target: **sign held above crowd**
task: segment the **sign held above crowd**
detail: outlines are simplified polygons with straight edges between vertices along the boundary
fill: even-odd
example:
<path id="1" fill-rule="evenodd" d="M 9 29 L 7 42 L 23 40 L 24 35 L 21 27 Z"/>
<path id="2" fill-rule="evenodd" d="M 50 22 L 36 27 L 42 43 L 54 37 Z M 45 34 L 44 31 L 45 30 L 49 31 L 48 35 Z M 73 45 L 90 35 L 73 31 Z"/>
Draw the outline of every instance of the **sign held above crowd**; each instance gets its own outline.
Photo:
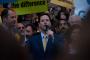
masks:
<path id="1" fill-rule="evenodd" d="M 37 13 L 44 12 L 48 10 L 48 7 L 47 0 L 17 0 L 14 2 L 8 2 L 11 3 L 14 10 L 16 10 L 18 16 L 19 15 L 30 14 Z M 5 4 L 4 0 L 3 3 L 4 4 Z"/>
<path id="2" fill-rule="evenodd" d="M 68 8 L 72 8 L 73 6 L 73 0 L 51 0 L 51 3 L 62 6 Z"/>

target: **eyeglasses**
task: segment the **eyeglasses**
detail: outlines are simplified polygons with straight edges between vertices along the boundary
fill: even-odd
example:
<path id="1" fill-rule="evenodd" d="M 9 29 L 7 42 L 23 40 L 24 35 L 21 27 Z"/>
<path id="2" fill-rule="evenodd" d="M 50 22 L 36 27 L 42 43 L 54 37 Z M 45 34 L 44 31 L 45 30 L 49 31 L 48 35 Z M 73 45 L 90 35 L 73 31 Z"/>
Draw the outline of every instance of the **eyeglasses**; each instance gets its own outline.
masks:
<path id="1" fill-rule="evenodd" d="M 24 27 L 18 27 L 18 29 L 24 29 Z"/>

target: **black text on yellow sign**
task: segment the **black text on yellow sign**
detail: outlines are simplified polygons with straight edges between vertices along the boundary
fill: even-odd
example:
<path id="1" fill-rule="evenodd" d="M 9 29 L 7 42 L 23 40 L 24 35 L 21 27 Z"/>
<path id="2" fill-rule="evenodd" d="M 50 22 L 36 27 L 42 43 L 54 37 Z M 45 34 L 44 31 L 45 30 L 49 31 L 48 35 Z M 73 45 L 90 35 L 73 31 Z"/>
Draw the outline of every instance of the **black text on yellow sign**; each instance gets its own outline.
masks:
<path id="1" fill-rule="evenodd" d="M 14 8 L 27 7 L 36 6 L 45 5 L 45 1 L 37 1 L 31 2 L 27 1 L 23 1 L 21 4 L 17 3 L 12 3 L 12 4 Z"/>
<path id="2" fill-rule="evenodd" d="M 16 10 L 17 14 L 17 15 L 30 14 L 42 12 L 44 12 L 48 10 L 48 7 L 47 0 L 19 0 L 13 3 L 12 4 L 14 9 Z"/>

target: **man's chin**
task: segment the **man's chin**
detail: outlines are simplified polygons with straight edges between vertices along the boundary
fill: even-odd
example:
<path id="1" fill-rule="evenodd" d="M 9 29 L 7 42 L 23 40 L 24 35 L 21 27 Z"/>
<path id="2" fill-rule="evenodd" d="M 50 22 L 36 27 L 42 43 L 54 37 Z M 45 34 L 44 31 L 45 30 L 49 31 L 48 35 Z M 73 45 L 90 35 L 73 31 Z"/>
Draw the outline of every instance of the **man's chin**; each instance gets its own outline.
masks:
<path id="1" fill-rule="evenodd" d="M 62 33 L 66 32 L 66 30 L 61 30 Z"/>

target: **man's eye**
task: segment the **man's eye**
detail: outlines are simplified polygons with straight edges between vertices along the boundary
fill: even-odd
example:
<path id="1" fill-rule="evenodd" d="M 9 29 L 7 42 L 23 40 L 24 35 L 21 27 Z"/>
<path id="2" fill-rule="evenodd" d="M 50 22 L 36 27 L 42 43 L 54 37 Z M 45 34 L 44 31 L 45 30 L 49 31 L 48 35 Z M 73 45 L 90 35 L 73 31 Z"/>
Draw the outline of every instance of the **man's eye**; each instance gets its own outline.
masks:
<path id="1" fill-rule="evenodd" d="M 44 20 L 41 20 L 41 22 L 44 22 Z"/>
<path id="2" fill-rule="evenodd" d="M 14 18 L 14 16 L 10 17 L 13 18 Z"/>
<path id="3" fill-rule="evenodd" d="M 46 21 L 49 21 L 47 18 Z"/>
<path id="4" fill-rule="evenodd" d="M 16 16 L 12 16 L 11 18 L 16 18 Z"/>

